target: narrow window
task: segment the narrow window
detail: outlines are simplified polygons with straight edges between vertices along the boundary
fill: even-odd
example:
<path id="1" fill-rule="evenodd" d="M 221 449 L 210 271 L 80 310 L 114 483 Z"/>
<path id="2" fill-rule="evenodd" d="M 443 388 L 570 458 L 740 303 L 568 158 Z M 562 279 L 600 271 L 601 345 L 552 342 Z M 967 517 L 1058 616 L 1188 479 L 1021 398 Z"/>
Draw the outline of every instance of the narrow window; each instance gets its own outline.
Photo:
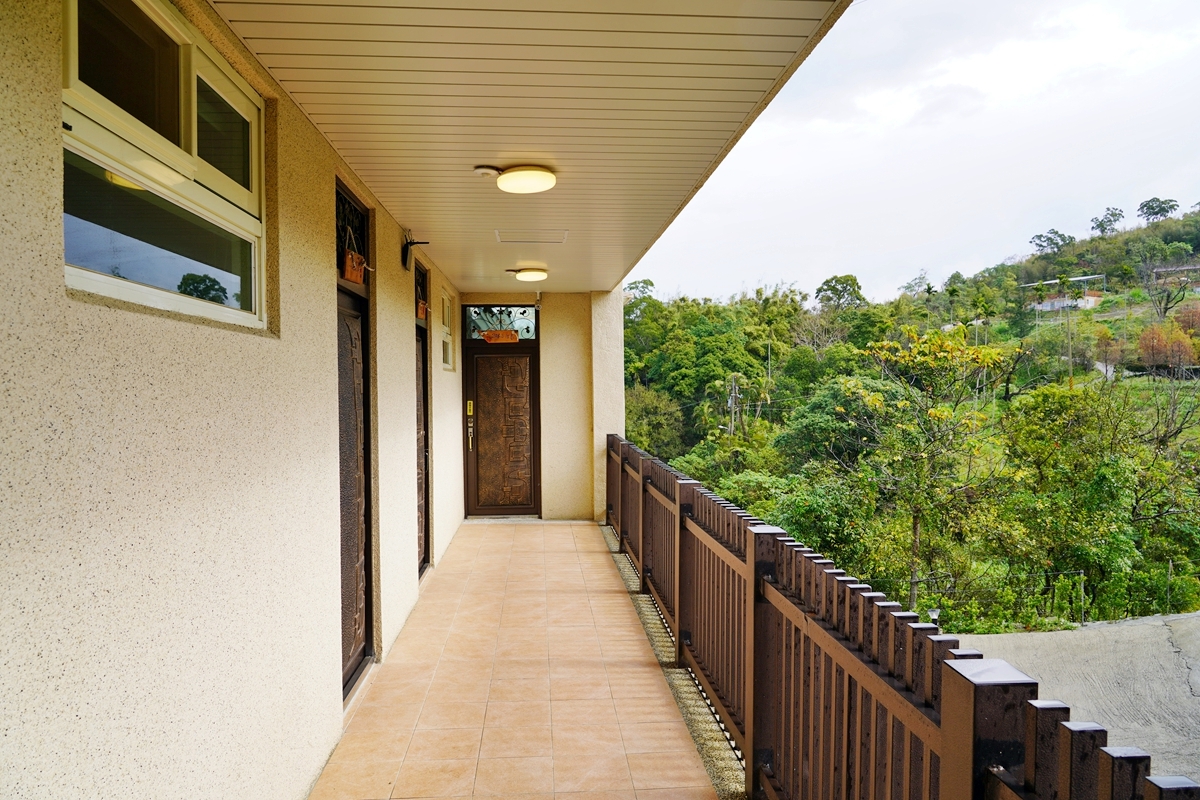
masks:
<path id="1" fill-rule="evenodd" d="M 197 77 L 197 148 L 199 157 L 203 159 L 247 190 L 251 189 L 250 174 L 250 154 L 251 140 L 250 123 L 202 79 Z"/>
<path id="2" fill-rule="evenodd" d="M 64 151 L 64 219 L 65 261 L 69 265 L 247 311 L 254 311 L 253 249 L 250 242 L 69 151 Z"/>
<path id="3" fill-rule="evenodd" d="M 179 46 L 131 0 L 78 0 L 78 71 L 80 80 L 174 144 L 180 146 L 180 92 L 179 79 L 180 63 Z"/>

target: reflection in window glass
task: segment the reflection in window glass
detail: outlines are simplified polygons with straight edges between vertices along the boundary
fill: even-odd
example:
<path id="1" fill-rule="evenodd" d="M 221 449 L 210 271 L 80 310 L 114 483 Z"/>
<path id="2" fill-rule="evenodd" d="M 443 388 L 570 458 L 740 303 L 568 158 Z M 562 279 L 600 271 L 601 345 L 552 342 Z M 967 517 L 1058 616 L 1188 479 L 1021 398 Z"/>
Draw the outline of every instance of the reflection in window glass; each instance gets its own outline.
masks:
<path id="1" fill-rule="evenodd" d="M 78 72 L 81 81 L 176 145 L 180 143 L 179 46 L 168 36 L 131 0 L 78 0 Z"/>
<path id="2" fill-rule="evenodd" d="M 254 311 L 252 244 L 75 154 L 64 151 L 64 216 L 65 260 L 70 265 L 247 311 Z"/>
<path id="3" fill-rule="evenodd" d="M 519 340 L 532 340 L 537 338 L 536 321 L 536 309 L 531 306 L 471 306 L 466 308 L 467 330 L 468 338 L 475 340 L 500 339 L 485 336 L 485 332 L 506 331 L 515 331 Z"/>
<path id="4" fill-rule="evenodd" d="M 250 124 L 214 90 L 204 80 L 197 78 L 197 137 L 198 155 L 207 162 L 246 189 L 250 189 Z"/>

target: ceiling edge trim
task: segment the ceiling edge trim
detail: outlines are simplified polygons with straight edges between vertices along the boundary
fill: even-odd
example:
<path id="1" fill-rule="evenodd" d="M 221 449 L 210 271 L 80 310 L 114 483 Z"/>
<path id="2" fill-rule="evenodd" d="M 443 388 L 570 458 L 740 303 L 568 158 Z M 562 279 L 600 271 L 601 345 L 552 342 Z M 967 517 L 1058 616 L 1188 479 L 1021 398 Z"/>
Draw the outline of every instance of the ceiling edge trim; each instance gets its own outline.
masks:
<path id="1" fill-rule="evenodd" d="M 792 60 L 730 138 L 671 216 L 634 260 L 614 286 L 610 287 L 609 291 L 615 290 L 661 237 L 704 184 L 748 129 L 769 104 L 843 14 L 856 0 L 837 0 Z"/>

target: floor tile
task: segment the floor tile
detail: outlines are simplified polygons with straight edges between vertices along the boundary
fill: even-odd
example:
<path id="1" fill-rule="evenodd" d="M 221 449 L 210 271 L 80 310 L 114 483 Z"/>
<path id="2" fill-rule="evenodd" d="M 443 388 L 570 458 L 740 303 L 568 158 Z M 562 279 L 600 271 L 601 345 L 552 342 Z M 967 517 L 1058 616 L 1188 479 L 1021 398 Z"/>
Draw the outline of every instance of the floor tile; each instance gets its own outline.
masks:
<path id="1" fill-rule="evenodd" d="M 420 729 L 441 728 L 482 728 L 487 704 L 482 702 L 449 702 L 440 704 L 426 703 L 423 707 L 416 727 Z"/>
<path id="2" fill-rule="evenodd" d="M 325 767 L 312 792 L 309 796 L 309 800 L 362 800 L 366 798 L 387 798 L 393 793 L 399 764 L 388 762 L 368 762 L 330 763 Z"/>
<path id="3" fill-rule="evenodd" d="M 386 662 L 380 666 L 310 797 L 318 800 L 487 796 L 531 800 L 716 800 L 712 787 L 600 530 L 595 525 L 524 521 L 465 522 L 435 572 L 424 581 L 421 596 Z"/>
<path id="4" fill-rule="evenodd" d="M 553 750 L 555 758 L 577 755 L 620 755 L 626 752 L 620 726 L 613 724 L 585 725 L 564 724 L 552 726 Z"/>
<path id="5" fill-rule="evenodd" d="M 346 731 L 330 758 L 330 763 L 369 762 L 394 762 L 397 767 L 404 757 L 410 742 L 411 733 L 390 731 L 384 732 L 356 729 Z"/>
<path id="6" fill-rule="evenodd" d="M 695 745 L 685 723 L 672 721 L 672 722 L 645 723 L 620 726 L 620 730 L 626 753 L 635 753 L 695 752 Z"/>
<path id="7" fill-rule="evenodd" d="M 540 757 L 553 755 L 551 726 L 528 727 L 517 730 L 506 728 L 484 728 L 480 753 L 480 758 Z"/>
<path id="8" fill-rule="evenodd" d="M 473 790 L 477 762 L 474 758 L 457 760 L 423 761 L 405 762 L 400 768 L 392 794 L 393 798 L 451 797 L 461 795 L 470 795 Z"/>
<path id="9" fill-rule="evenodd" d="M 628 754 L 628 767 L 633 780 L 634 788 L 638 790 L 698 787 L 711 787 L 711 783 L 698 753 L 694 749 L 690 752 L 676 752 L 667 757 L 660 753 Z"/>
<path id="10" fill-rule="evenodd" d="M 487 706 L 484 728 L 505 728 L 542 727 L 551 724 L 551 707 L 549 701 L 490 701 Z"/>
<path id="11" fill-rule="evenodd" d="M 553 790 L 553 759 L 549 757 L 540 757 L 516 758 L 479 759 L 474 790 L 474 795 L 512 795 L 549 792 Z"/>
<path id="12" fill-rule="evenodd" d="M 404 757 L 404 762 L 419 761 L 466 759 L 478 758 L 482 734 L 481 728 L 450 728 L 440 729 L 418 730 L 413 733 Z"/>
<path id="13" fill-rule="evenodd" d="M 488 699 L 496 701 L 550 701 L 550 683 L 548 678 L 535 678 L 533 679 L 507 679 L 493 680 L 490 685 Z"/>
<path id="14" fill-rule="evenodd" d="M 611 790 L 627 790 L 633 788 L 631 775 L 625 756 L 601 755 L 597 756 L 570 756 L 554 759 L 554 788 L 556 792 Z"/>
<path id="15" fill-rule="evenodd" d="M 552 724 L 600 724 L 618 722 L 619 718 L 613 700 L 609 698 L 592 700 L 551 700 L 551 706 Z M 679 708 L 675 706 L 675 715 L 680 716 Z"/>

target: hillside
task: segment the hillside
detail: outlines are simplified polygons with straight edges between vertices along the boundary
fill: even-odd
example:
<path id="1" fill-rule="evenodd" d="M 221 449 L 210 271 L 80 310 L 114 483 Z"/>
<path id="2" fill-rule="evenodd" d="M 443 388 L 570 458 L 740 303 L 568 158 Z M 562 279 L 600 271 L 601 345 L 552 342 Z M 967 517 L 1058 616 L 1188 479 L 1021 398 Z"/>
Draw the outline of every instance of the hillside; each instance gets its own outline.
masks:
<path id="1" fill-rule="evenodd" d="M 784 286 L 726 299 L 656 298 L 647 280 L 628 285 L 626 302 L 627 436 L 772 524 L 778 524 L 884 591 L 921 609 L 939 607 L 945 628 L 963 633 L 1058 628 L 1083 619 L 1108 619 L 1200 609 L 1200 454 L 1194 444 L 1199 423 L 1200 299 L 1193 291 L 1192 251 L 1200 246 L 1200 212 L 1174 217 L 1165 216 L 1123 230 L 1111 208 L 1091 239 L 1075 241 L 1054 231 L 1033 237 L 1034 255 L 966 277 L 955 274 L 937 288 L 918 275 L 892 301 L 869 303 L 853 275 L 832 276 L 810 297 Z"/>

